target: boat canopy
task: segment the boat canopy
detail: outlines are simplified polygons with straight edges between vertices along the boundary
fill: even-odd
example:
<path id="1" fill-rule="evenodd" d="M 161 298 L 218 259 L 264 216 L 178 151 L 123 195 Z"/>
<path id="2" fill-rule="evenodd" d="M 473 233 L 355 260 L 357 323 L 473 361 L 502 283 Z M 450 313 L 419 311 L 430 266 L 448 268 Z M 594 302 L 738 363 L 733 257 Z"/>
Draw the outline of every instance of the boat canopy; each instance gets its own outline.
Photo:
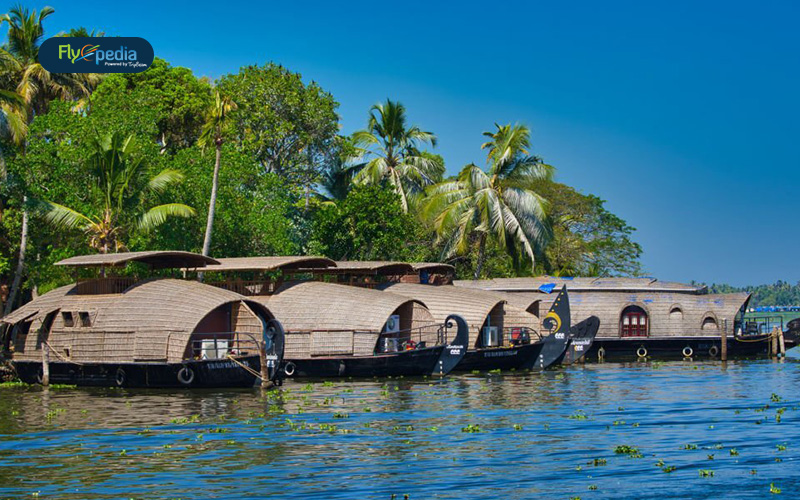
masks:
<path id="1" fill-rule="evenodd" d="M 142 251 L 140 252 L 129 252 L 106 254 L 100 254 L 76 256 L 59 261 L 55 265 L 74 267 L 121 267 L 130 262 L 137 262 L 145 264 L 154 269 L 183 268 L 197 268 L 212 264 L 218 264 L 218 261 L 213 258 L 194 253 L 181 251 Z"/>

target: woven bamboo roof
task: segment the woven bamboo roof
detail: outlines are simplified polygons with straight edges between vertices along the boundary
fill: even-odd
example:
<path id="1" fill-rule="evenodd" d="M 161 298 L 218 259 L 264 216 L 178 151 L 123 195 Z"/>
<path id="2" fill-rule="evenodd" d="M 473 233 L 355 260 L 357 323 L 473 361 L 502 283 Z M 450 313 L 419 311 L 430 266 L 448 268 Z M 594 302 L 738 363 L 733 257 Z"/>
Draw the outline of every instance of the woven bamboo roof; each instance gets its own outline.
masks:
<path id="1" fill-rule="evenodd" d="M 433 315 L 436 321 L 442 322 L 451 314 L 457 314 L 463 317 L 469 326 L 471 337 L 477 336 L 489 313 L 497 306 L 503 304 L 504 300 L 495 294 L 447 285 L 438 286 L 404 283 L 387 283 L 381 288 L 390 293 L 401 295 L 422 301 L 428 308 Z"/>
<path id="2" fill-rule="evenodd" d="M 139 262 L 150 266 L 155 269 L 172 268 L 193 268 L 204 267 L 209 264 L 217 264 L 218 260 L 195 253 L 179 251 L 143 251 L 139 252 L 127 252 L 119 253 L 86 255 L 73 257 L 57 262 L 56 265 L 64 266 L 79 267 L 123 266 L 130 262 Z"/>
<path id="3" fill-rule="evenodd" d="M 403 262 L 391 261 L 336 261 L 336 269 L 330 270 L 336 273 L 345 274 L 363 274 L 386 275 L 398 275 L 415 274 L 415 269 L 411 264 Z"/>
<path id="4" fill-rule="evenodd" d="M 336 263 L 332 260 L 324 257 L 308 256 L 261 256 L 257 257 L 218 258 L 218 264 L 207 266 L 204 270 L 209 272 L 246 271 L 261 271 L 284 270 L 313 269 L 335 267 Z"/>
<path id="5" fill-rule="evenodd" d="M 454 285 L 459 287 L 498 291 L 509 291 L 520 292 L 524 291 L 535 292 L 546 290 L 551 284 L 554 291 L 560 290 L 565 284 L 570 291 L 657 291 L 701 294 L 707 291 L 706 287 L 667 281 L 663 281 L 648 277 L 644 278 L 583 277 L 568 278 L 560 277 L 540 276 L 542 277 L 516 278 L 501 278 L 486 280 L 455 280 Z"/>
<path id="6" fill-rule="evenodd" d="M 43 315 L 56 310 L 75 312 L 87 311 L 95 315 L 91 327 L 87 327 L 86 331 L 113 331 L 134 332 L 139 331 L 192 332 L 201 320 L 210 312 L 221 305 L 245 300 L 241 295 L 194 281 L 170 279 L 154 279 L 135 284 L 121 294 L 95 295 L 80 295 L 75 292 L 76 285 L 69 285 L 56 289 L 41 296 L 2 318 L 0 322 L 13 324 L 34 314 Z"/>
<path id="7" fill-rule="evenodd" d="M 415 262 L 411 264 L 415 271 L 419 272 L 424 270 L 431 273 L 442 274 L 455 274 L 455 267 L 451 265 L 442 263 L 428 262 Z"/>
<path id="8" fill-rule="evenodd" d="M 286 284 L 271 296 L 259 296 L 253 298 L 265 304 L 269 310 L 283 325 L 287 331 L 336 330 L 351 330 L 377 332 L 381 330 L 389 317 L 400 307 L 410 302 L 419 302 L 400 295 L 357 287 L 321 282 L 307 281 Z"/>

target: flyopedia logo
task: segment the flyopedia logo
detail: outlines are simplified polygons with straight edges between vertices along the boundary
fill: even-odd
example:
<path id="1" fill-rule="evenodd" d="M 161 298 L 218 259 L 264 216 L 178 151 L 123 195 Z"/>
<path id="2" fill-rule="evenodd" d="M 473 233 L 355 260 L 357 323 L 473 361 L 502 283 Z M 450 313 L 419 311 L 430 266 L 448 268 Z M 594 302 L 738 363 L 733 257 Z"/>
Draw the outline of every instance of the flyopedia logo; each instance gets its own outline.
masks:
<path id="1" fill-rule="evenodd" d="M 116 37 L 112 38 L 98 37 L 54 37 L 45 41 L 40 48 L 39 55 L 40 62 L 45 69 L 52 73 L 136 73 L 144 71 L 152 64 L 154 54 L 152 46 L 144 38 L 134 37 Z"/>

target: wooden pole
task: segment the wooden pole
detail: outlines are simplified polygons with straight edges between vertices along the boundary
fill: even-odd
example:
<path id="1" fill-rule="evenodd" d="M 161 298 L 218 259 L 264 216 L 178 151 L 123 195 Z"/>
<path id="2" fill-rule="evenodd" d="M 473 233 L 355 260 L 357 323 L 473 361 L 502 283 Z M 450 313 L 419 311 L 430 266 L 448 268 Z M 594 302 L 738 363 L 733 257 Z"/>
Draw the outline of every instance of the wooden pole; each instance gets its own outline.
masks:
<path id="1" fill-rule="evenodd" d="M 728 349 L 727 340 L 727 319 L 723 319 L 723 328 L 721 338 L 721 346 L 720 355 L 723 362 L 727 361 L 727 354 Z"/>
<path id="2" fill-rule="evenodd" d="M 784 334 L 785 333 L 781 330 L 780 329 L 778 337 L 779 345 L 779 352 L 782 357 L 785 357 L 786 353 Z"/>
<path id="3" fill-rule="evenodd" d="M 777 332 L 778 328 L 774 327 L 770 337 L 771 357 L 777 357 L 778 351 L 778 336 Z"/>
<path id="4" fill-rule="evenodd" d="M 267 364 L 266 344 L 263 341 L 259 343 L 260 369 L 261 381 L 261 388 L 267 388 L 270 382 L 269 377 L 269 372 Z"/>
<path id="5" fill-rule="evenodd" d="M 49 372 L 49 349 L 46 343 L 41 343 L 42 357 L 42 386 L 48 386 L 49 384 L 50 373 Z"/>

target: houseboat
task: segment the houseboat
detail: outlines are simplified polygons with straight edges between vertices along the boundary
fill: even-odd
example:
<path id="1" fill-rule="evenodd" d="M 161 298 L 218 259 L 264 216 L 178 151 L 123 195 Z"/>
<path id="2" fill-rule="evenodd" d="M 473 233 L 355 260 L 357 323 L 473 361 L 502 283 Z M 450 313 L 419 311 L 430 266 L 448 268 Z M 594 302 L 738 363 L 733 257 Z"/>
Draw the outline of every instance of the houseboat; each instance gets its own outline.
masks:
<path id="1" fill-rule="evenodd" d="M 602 360 L 629 359 L 720 358 L 723 336 L 725 336 L 728 358 L 767 355 L 773 333 L 761 329 L 756 322 L 746 320 L 745 313 L 751 295 L 744 293 L 722 294 L 709 294 L 706 287 L 658 280 L 651 278 L 576 278 L 536 277 L 454 282 L 455 286 L 470 289 L 487 290 L 503 294 L 510 302 L 539 303 L 531 307 L 544 308 L 552 301 L 552 292 L 564 286 L 569 288 L 573 315 L 579 317 L 593 315 L 600 318 L 599 331 L 587 355 L 587 359 Z M 787 349 L 797 345 L 797 336 L 787 335 L 785 339 Z"/>
<path id="2" fill-rule="evenodd" d="M 193 281 L 166 277 L 141 279 L 129 273 L 136 269 L 150 271 L 188 267 L 199 268 L 218 263 L 214 259 L 186 252 L 152 251 L 82 256 L 62 260 L 57 265 L 70 267 L 78 274 L 94 274 L 92 278 L 79 278 L 76 283 L 58 288 L 42 295 L 0 320 L 11 327 L 5 345 L 19 378 L 28 383 L 42 382 L 44 376 L 49 382 L 90 386 L 191 388 L 208 387 L 250 387 L 263 377 L 276 382 L 282 360 L 284 339 L 281 325 L 264 305 L 239 294 Z"/>
<path id="3" fill-rule="evenodd" d="M 344 283 L 355 286 L 384 289 L 397 283 L 405 285 L 440 285 L 444 294 L 428 290 L 418 289 L 422 293 L 429 293 L 440 296 L 454 298 L 459 293 L 451 286 L 455 272 L 454 267 L 448 264 L 427 262 L 409 263 L 386 261 L 338 261 L 334 268 L 307 269 L 319 279 L 332 279 L 339 283 Z M 480 300 L 490 305 L 505 302 L 506 306 L 495 306 L 504 311 L 506 325 L 511 330 L 522 331 L 525 335 L 534 323 L 534 331 L 546 332 L 546 328 L 542 329 L 537 301 L 511 301 L 503 295 L 490 296 L 491 292 L 484 291 Z M 583 359 L 591 346 L 599 325 L 599 318 L 591 317 L 574 325 L 570 329 L 567 350 L 560 364 L 570 364 Z M 453 299 L 452 305 L 457 308 L 463 302 Z M 473 325 L 473 330 L 481 328 Z M 472 337 L 480 337 L 474 332 Z M 534 348 L 526 348 L 532 352 Z M 466 358 L 473 356 L 468 353 Z M 467 366 L 465 362 L 460 366 Z M 473 345 L 473 349 L 479 348 Z"/>
<path id="4" fill-rule="evenodd" d="M 465 321 L 457 316 L 447 315 L 437 322 L 423 302 L 362 287 L 299 279 L 310 270 L 335 269 L 336 264 L 327 260 L 302 257 L 254 257 L 246 258 L 219 259 L 219 264 L 209 266 L 203 270 L 215 286 L 236 289 L 265 305 L 286 329 L 284 373 L 287 377 L 355 377 L 445 375 L 455 367 L 465 354 L 468 331 Z M 238 281 L 242 272 L 259 277 L 255 280 Z M 213 281 L 213 277 L 222 275 L 226 279 Z"/>
<path id="5" fill-rule="evenodd" d="M 541 335 L 539 318 L 510 304 L 495 294 L 449 286 L 435 286 L 407 283 L 387 282 L 379 288 L 389 293 L 401 295 L 424 302 L 436 319 L 441 318 L 449 311 L 457 311 L 465 320 L 469 328 L 468 352 L 456 369 L 462 371 L 502 369 L 507 370 L 545 369 L 562 361 L 565 355 L 569 341 L 567 333 L 570 326 L 569 301 L 566 291 L 562 291 L 549 314 L 549 319 L 556 319 L 550 335 Z"/>

